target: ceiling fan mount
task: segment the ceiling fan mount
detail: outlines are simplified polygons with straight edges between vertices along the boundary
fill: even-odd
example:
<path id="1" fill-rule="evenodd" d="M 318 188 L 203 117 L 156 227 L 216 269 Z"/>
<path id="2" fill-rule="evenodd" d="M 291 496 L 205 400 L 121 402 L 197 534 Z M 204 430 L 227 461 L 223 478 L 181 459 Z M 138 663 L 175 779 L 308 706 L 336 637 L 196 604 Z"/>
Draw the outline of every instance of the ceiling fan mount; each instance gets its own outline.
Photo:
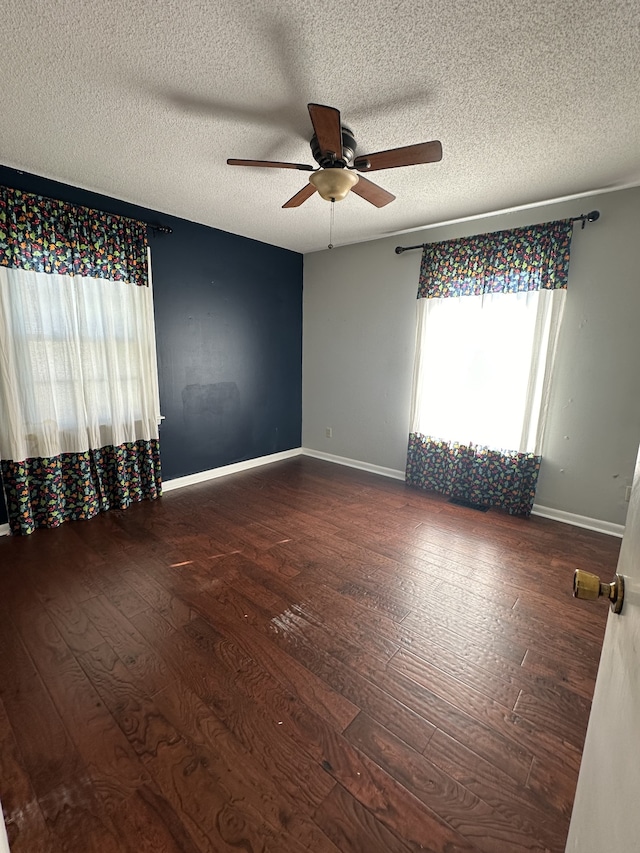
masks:
<path id="1" fill-rule="evenodd" d="M 382 207 L 394 200 L 395 196 L 376 184 L 354 173 L 436 162 L 442 159 L 442 147 L 439 141 L 426 142 L 377 152 L 361 156 L 355 156 L 357 144 L 352 130 L 341 122 L 340 112 L 335 108 L 318 104 L 307 104 L 314 132 L 310 142 L 311 152 L 319 168 L 304 164 L 273 161 L 227 159 L 228 165 L 294 169 L 313 172 L 309 179 L 309 183 L 284 204 L 284 208 L 298 207 L 317 191 L 325 199 L 333 202 L 344 198 L 351 191 L 377 207 Z"/>
<path id="2" fill-rule="evenodd" d="M 345 125 L 341 125 L 341 136 L 342 146 L 340 154 L 328 152 L 324 151 L 315 132 L 311 139 L 310 144 L 312 155 L 321 168 L 339 167 L 338 168 L 350 167 L 354 158 L 357 144 L 352 130 Z"/>

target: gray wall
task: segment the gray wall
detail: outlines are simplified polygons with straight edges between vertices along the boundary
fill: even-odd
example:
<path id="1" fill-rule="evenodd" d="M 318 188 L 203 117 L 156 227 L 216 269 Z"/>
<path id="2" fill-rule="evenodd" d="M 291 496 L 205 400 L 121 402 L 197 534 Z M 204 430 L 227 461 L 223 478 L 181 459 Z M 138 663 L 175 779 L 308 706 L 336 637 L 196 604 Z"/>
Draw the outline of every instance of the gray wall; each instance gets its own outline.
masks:
<path id="1" fill-rule="evenodd" d="M 536 504 L 622 525 L 626 515 L 625 488 L 631 483 L 640 434 L 640 197 L 640 187 L 501 215 L 306 255 L 304 261 L 303 359 L 303 443 L 305 447 L 397 470 L 404 469 L 415 340 L 415 305 L 420 257 L 419 251 L 396 255 L 393 247 L 441 240 L 569 217 L 597 208 L 601 211 L 601 220 L 581 230 L 578 223 L 573 237 L 568 291 Z M 332 427 L 333 438 L 325 438 L 325 427 Z"/>

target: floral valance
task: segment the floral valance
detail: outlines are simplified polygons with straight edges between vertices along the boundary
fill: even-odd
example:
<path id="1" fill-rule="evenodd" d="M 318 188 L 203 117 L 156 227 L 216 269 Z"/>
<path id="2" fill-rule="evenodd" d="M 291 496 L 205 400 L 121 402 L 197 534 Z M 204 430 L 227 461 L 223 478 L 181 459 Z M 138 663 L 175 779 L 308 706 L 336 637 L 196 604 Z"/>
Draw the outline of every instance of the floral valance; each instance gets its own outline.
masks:
<path id="1" fill-rule="evenodd" d="M 440 298 L 503 292 L 512 293 L 548 289 L 561 289 L 567 286 L 572 225 L 569 219 L 532 226 L 428 244 L 424 247 L 419 281 L 418 298 Z"/>
<path id="2" fill-rule="evenodd" d="M 147 285 L 147 244 L 146 225 L 135 220 L 0 186 L 0 265 L 15 268 L 60 275 L 96 277 L 142 285 Z"/>

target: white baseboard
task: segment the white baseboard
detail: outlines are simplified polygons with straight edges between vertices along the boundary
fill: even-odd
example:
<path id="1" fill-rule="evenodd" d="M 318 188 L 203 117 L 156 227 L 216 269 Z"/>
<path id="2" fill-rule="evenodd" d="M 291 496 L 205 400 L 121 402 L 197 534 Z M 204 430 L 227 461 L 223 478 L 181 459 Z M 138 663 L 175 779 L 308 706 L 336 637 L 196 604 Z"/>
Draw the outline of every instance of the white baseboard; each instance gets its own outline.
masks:
<path id="1" fill-rule="evenodd" d="M 303 454 L 302 447 L 289 450 L 231 464 L 225 466 L 171 479 L 163 482 L 162 487 L 163 493 L 187 486 L 204 482 L 264 465 L 284 460 Z M 9 524 L 0 524 L 0 536 L 10 534 Z"/>
<path id="2" fill-rule="evenodd" d="M 531 514 L 598 532 L 622 538 L 625 529 L 623 525 L 583 516 L 561 510 L 535 505 Z M 302 447 L 302 454 L 308 456 L 367 471 L 399 480 L 405 480 L 405 472 L 398 470 L 379 466 Z"/>
<path id="3" fill-rule="evenodd" d="M 532 511 L 533 515 L 553 520 L 598 532 L 622 538 L 625 530 L 626 526 L 606 521 L 583 516 L 557 509 L 542 506 L 535 504 Z"/>
<path id="4" fill-rule="evenodd" d="M 365 471 L 377 474 L 398 480 L 405 480 L 405 472 L 400 470 L 392 469 L 353 459 L 342 457 L 303 447 L 301 450 L 302 455 L 308 456 L 322 460 Z"/>
<path id="5" fill-rule="evenodd" d="M 302 455 L 384 476 L 392 479 L 404 481 L 405 472 L 308 448 L 302 447 L 285 451 L 173 479 L 163 483 L 163 493 L 199 483 Z M 622 538 L 625 526 L 535 504 L 531 514 L 541 517 Z M 0 525 L 0 534 L 9 532 L 9 525 Z"/>
<path id="6" fill-rule="evenodd" d="M 275 462 L 285 460 L 302 454 L 302 447 L 293 449 L 239 462 L 176 478 L 162 482 L 163 493 L 191 485 L 200 483 Z"/>
<path id="7" fill-rule="evenodd" d="M 172 479 L 163 483 L 163 492 L 167 492 L 187 486 L 204 482 L 265 465 L 302 455 L 361 470 L 398 480 L 404 481 L 406 472 L 327 453 L 309 448 L 299 447 L 290 450 L 272 454 Z M 532 514 L 541 517 L 621 538 L 625 529 L 623 525 L 579 515 L 561 510 L 534 504 Z M 0 536 L 10 535 L 9 523 L 0 525 Z"/>

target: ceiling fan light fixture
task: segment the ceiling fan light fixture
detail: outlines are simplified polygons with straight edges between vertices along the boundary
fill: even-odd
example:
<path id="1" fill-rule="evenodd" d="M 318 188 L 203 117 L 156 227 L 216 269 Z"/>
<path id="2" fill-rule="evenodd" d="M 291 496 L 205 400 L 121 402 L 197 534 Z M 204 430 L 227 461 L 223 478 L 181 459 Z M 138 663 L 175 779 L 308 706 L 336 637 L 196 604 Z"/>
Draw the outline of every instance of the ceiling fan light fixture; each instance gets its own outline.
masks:
<path id="1" fill-rule="evenodd" d="M 349 192 L 359 181 L 359 176 L 352 171 L 344 168 L 326 168 L 313 173 L 309 178 L 309 182 L 314 186 L 322 198 L 328 201 L 336 201 L 343 200 Z"/>

